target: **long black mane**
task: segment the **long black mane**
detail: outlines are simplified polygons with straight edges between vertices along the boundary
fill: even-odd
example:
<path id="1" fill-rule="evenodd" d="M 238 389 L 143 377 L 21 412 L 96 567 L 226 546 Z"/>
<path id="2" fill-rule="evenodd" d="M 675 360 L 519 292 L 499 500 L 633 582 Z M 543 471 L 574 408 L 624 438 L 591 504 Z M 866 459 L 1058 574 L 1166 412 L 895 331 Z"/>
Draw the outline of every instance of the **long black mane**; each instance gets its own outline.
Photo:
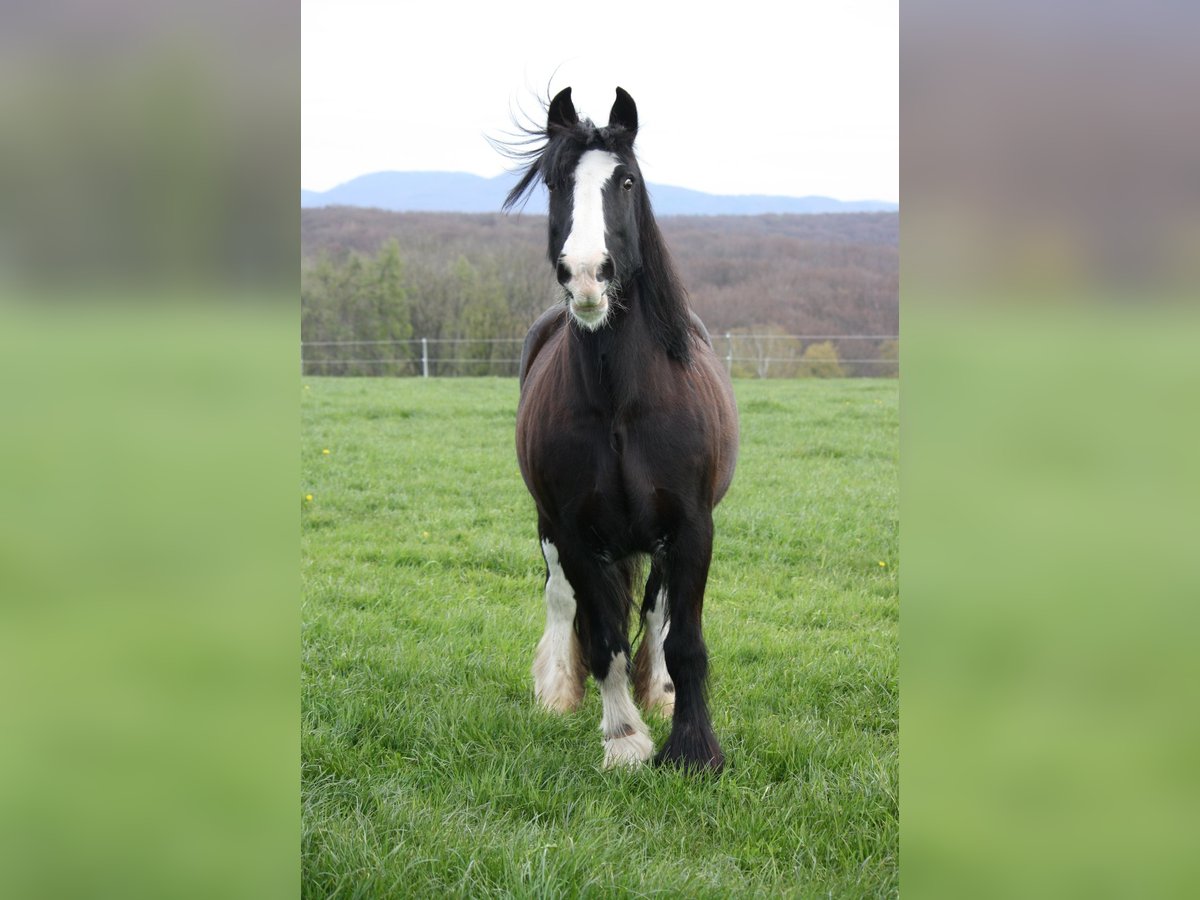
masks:
<path id="1" fill-rule="evenodd" d="M 624 291 L 624 299 L 640 309 L 647 328 L 670 357 L 684 363 L 690 362 L 691 346 L 689 331 L 692 320 L 686 292 L 678 276 L 661 232 L 655 220 L 649 196 L 633 151 L 636 133 L 619 125 L 597 127 L 590 119 L 584 118 L 569 126 L 520 126 L 520 137 L 508 142 L 493 141 L 495 147 L 524 166 L 520 178 L 501 206 L 506 213 L 524 205 L 540 180 L 551 189 L 557 189 L 568 182 L 581 155 L 588 150 L 599 149 L 613 153 L 638 175 L 636 183 L 637 214 L 642 265 Z"/>

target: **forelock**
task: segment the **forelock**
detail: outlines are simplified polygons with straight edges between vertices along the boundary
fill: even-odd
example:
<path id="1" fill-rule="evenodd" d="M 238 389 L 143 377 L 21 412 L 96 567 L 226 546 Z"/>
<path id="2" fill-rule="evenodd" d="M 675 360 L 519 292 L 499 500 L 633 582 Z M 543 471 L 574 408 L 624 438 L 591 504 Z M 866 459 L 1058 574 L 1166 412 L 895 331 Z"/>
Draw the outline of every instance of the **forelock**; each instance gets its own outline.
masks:
<path id="1" fill-rule="evenodd" d="M 572 173 L 583 153 L 592 150 L 603 150 L 613 153 L 624 160 L 632 157 L 632 140 L 627 130 L 618 126 L 597 128 L 590 119 L 584 119 L 570 128 L 554 129 L 549 136 L 538 165 L 539 173 L 544 180 L 553 185 L 563 184 Z"/>
<path id="2" fill-rule="evenodd" d="M 565 184 L 584 152 L 595 149 L 611 152 L 628 164 L 634 164 L 633 145 L 635 134 L 621 125 L 613 125 L 599 128 L 589 119 L 583 118 L 570 127 L 552 126 L 547 129 L 524 129 L 529 138 L 523 150 L 518 146 L 508 148 L 507 152 L 511 157 L 528 161 L 528 165 L 518 183 L 510 192 L 503 205 L 504 210 L 511 209 L 529 195 L 539 179 L 553 186 Z"/>

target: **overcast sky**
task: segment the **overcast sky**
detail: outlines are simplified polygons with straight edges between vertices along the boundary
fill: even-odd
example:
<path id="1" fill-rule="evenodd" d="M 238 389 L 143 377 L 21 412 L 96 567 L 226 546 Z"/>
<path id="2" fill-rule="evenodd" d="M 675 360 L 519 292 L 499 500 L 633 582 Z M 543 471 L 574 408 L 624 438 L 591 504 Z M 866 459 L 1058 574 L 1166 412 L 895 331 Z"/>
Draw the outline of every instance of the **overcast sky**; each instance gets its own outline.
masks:
<path id="1" fill-rule="evenodd" d="M 617 84 L 637 101 L 641 126 L 636 147 L 647 180 L 721 194 L 827 195 L 841 199 L 898 200 L 898 0 L 831 0 L 823 3 L 770 0 L 713 3 L 609 2 L 528 2 L 302 0 L 302 187 L 322 191 L 364 173 L 391 170 L 464 171 L 491 177 L 511 167 L 484 139 L 511 130 L 512 113 L 524 110 L 541 118 L 536 96 L 571 85 L 578 112 L 605 123 Z"/>

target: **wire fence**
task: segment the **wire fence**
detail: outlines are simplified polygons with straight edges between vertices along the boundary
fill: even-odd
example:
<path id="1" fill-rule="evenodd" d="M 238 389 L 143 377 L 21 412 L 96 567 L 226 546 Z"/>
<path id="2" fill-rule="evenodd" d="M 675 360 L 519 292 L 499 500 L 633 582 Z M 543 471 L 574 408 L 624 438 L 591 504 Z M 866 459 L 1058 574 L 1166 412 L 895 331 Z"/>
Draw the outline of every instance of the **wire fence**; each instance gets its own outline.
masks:
<path id="1" fill-rule="evenodd" d="M 302 375 L 403 377 L 517 376 L 523 338 L 418 338 L 406 340 L 339 340 L 302 342 L 300 346 Z M 712 336 L 713 346 L 732 376 L 758 378 L 831 377 L 897 377 L 899 368 L 899 337 L 895 335 L 822 335 L 748 334 L 729 332 Z"/>

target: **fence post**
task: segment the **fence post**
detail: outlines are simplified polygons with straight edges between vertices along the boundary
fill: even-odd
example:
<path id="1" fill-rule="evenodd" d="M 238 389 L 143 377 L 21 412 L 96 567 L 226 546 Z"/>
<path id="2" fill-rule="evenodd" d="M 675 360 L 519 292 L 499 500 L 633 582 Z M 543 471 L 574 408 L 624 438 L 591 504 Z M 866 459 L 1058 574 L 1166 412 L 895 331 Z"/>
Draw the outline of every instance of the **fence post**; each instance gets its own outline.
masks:
<path id="1" fill-rule="evenodd" d="M 425 379 L 429 377 L 428 360 L 428 343 L 427 338 L 423 337 L 421 339 L 422 351 L 422 375 Z"/>
<path id="2" fill-rule="evenodd" d="M 727 372 L 732 376 L 733 349 L 732 344 L 732 333 L 726 332 L 725 336 L 727 343 L 727 354 L 726 358 L 727 368 Z"/>

